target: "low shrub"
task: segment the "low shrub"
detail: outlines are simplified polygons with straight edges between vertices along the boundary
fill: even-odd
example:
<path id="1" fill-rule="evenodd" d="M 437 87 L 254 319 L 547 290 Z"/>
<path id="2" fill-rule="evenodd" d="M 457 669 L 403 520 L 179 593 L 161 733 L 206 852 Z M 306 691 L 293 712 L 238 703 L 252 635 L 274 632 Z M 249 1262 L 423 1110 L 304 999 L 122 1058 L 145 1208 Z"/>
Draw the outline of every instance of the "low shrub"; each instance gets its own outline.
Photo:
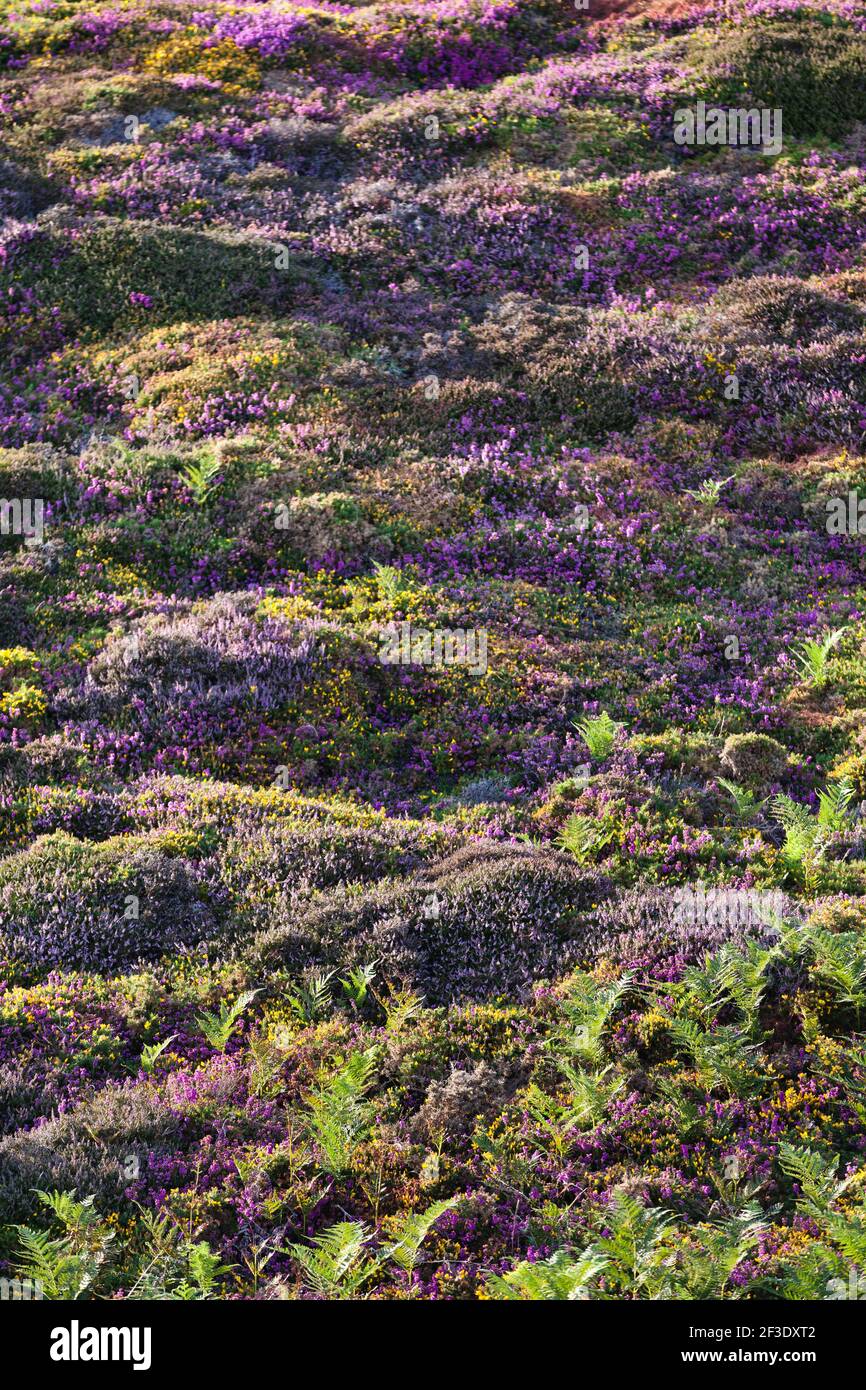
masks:
<path id="1" fill-rule="evenodd" d="M 59 831 L 0 861 L 0 951 L 16 979 L 39 979 L 58 967 L 110 974 L 215 937 L 223 927 L 227 898 L 210 866 L 163 853 L 145 838 L 124 838 L 98 843 L 78 840 Z"/>
<path id="2" fill-rule="evenodd" d="M 790 773 L 790 765 L 787 750 L 776 740 L 768 735 L 756 733 L 731 735 L 725 742 L 721 755 L 722 763 L 733 779 L 754 786 L 764 786 L 784 780 Z"/>
<path id="3" fill-rule="evenodd" d="M 356 895 L 340 893 L 292 923 L 277 926 L 256 941 L 252 959 L 261 962 L 280 960 L 293 967 L 314 961 L 344 966 L 378 961 L 381 975 L 391 982 L 400 981 L 421 992 L 430 1004 L 497 996 L 522 998 L 536 980 L 560 974 L 577 958 L 585 918 L 611 889 L 603 876 L 580 871 L 567 856 L 556 851 L 489 841 L 475 841 L 432 865 L 412 881 L 403 880 Z"/>
<path id="4" fill-rule="evenodd" d="M 298 281 L 299 262 L 286 269 L 276 269 L 277 250 L 271 241 L 246 234 L 211 230 L 203 232 L 142 221 L 133 222 L 92 216 L 83 222 L 72 216 L 53 222 L 47 213 L 37 234 L 12 253 L 0 279 L 4 295 L 11 284 L 32 288 L 58 308 L 66 323 L 92 335 L 125 325 L 219 318 L 258 309 L 287 307 Z"/>
<path id="5" fill-rule="evenodd" d="M 131 711 L 138 727 L 149 727 L 186 708 L 201 706 L 214 713 L 245 707 L 269 711 L 286 704 L 310 676 L 316 650 L 316 630 L 313 624 L 291 625 L 280 619 L 256 617 L 257 600 L 251 595 L 225 593 L 196 605 L 177 605 L 169 614 L 143 619 L 127 635 L 114 635 L 88 667 L 78 699 L 86 701 L 88 709 L 117 720 Z"/>
<path id="6" fill-rule="evenodd" d="M 785 130 L 792 135 L 822 134 L 836 139 L 855 121 L 866 119 L 866 36 L 851 24 L 834 16 L 804 9 L 791 14 L 755 19 L 714 34 L 704 66 L 712 99 L 732 105 L 743 105 L 745 93 L 763 106 L 782 109 Z"/>

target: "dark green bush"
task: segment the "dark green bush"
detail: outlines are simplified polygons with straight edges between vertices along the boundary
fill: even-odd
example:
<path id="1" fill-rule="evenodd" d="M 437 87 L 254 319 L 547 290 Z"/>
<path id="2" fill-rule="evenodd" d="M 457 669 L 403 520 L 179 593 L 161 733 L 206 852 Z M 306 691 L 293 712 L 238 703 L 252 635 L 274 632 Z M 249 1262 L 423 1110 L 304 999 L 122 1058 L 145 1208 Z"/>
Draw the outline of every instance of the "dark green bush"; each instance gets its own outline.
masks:
<path id="1" fill-rule="evenodd" d="M 69 479 L 71 471 L 69 463 L 65 456 L 50 446 L 41 444 L 29 444 L 21 448 L 0 448 L 0 498 L 40 498 L 44 501 L 54 501 L 63 496 L 65 482 Z"/>
<path id="2" fill-rule="evenodd" d="M 58 307 L 67 323 L 95 333 L 127 324 L 211 319 L 264 309 L 285 308 L 299 279 L 299 268 L 276 269 L 277 245 L 260 237 L 212 231 L 201 232 L 144 222 L 127 223 L 115 218 L 91 218 L 86 225 L 47 220 L 34 238 L 16 250 L 0 280 L 0 293 L 13 283 L 34 287 L 41 301 Z M 133 299 L 143 295 L 150 304 Z"/>
<path id="3" fill-rule="evenodd" d="M 747 95 L 763 106 L 783 109 L 783 130 L 789 135 L 822 134 L 836 139 L 855 121 L 866 119 L 866 38 L 849 24 L 828 15 L 803 11 L 771 21 L 764 17 L 715 36 L 703 68 L 710 81 L 709 97 L 722 104 L 743 105 Z"/>
<path id="4" fill-rule="evenodd" d="M 781 781 L 790 773 L 788 751 L 776 740 L 768 735 L 757 733 L 730 735 L 722 751 L 721 760 L 729 776 L 747 785 L 766 785 Z"/>

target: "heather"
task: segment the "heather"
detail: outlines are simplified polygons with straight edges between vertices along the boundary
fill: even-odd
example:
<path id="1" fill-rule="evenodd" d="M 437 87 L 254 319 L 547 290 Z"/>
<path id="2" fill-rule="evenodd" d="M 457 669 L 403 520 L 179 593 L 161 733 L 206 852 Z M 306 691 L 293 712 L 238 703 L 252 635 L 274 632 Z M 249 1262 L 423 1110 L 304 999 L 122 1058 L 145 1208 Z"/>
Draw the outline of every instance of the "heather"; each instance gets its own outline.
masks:
<path id="1" fill-rule="evenodd" d="M 519 0 L 361 3 L 0 4 L 0 1274 L 37 1279 L 49 1299 L 834 1300 L 865 1274 L 863 1011 L 866 1007 L 866 590 L 863 583 L 866 480 L 866 8 L 856 0 L 589 1 L 587 8 Z M 781 147 L 678 143 L 677 112 L 696 105 L 782 110 Z"/>

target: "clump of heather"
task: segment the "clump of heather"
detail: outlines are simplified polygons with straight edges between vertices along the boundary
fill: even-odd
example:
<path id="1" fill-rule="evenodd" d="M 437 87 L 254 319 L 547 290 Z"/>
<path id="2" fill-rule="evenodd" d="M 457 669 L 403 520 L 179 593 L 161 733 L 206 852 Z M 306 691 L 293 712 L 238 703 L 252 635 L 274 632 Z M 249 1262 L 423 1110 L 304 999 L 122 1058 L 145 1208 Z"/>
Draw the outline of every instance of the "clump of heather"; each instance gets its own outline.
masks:
<path id="1" fill-rule="evenodd" d="M 221 918 L 218 885 L 210 884 L 206 867 L 175 855 L 162 853 L 156 845 L 78 841 L 60 831 L 5 859 L 0 866 L 0 949 L 13 978 L 37 979 L 57 968 L 109 973 L 206 941 L 218 932 Z"/>
<path id="2" fill-rule="evenodd" d="M 267 712 L 287 703 L 310 673 L 316 648 L 315 629 L 309 625 L 294 629 L 279 619 L 257 616 L 254 596 L 222 594 L 196 608 L 163 613 L 111 638 L 88 666 L 79 696 L 88 710 L 107 718 L 132 714 L 139 726 L 162 721 L 185 705 L 204 706 L 219 713 L 246 704 Z"/>

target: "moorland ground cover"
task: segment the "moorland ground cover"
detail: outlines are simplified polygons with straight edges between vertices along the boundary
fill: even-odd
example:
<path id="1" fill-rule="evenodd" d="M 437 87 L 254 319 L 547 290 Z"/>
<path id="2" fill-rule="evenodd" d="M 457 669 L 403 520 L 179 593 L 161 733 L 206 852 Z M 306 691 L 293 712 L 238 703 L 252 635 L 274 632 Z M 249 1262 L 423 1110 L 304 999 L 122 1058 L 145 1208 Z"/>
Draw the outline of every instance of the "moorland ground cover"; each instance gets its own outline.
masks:
<path id="1" fill-rule="evenodd" d="M 853 0 L 712 0 L 709 4 L 459 0 L 410 3 L 24 3 L 0 5 L 0 1207 L 4 1274 L 39 1281 L 47 1298 L 854 1298 L 866 1271 L 866 830 L 866 605 L 862 538 L 866 493 L 866 6 Z M 782 112 L 781 148 L 678 144 L 675 113 L 696 104 Z"/>

